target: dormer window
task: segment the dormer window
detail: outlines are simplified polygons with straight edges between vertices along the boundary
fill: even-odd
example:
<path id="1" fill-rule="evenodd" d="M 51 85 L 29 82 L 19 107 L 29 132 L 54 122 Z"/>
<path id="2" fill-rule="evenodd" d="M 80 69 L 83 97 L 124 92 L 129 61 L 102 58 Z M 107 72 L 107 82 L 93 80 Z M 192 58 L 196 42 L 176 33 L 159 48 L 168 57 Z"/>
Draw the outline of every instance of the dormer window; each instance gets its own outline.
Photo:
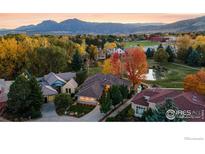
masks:
<path id="1" fill-rule="evenodd" d="M 144 96 L 145 101 L 148 102 L 150 98 L 150 96 Z"/>

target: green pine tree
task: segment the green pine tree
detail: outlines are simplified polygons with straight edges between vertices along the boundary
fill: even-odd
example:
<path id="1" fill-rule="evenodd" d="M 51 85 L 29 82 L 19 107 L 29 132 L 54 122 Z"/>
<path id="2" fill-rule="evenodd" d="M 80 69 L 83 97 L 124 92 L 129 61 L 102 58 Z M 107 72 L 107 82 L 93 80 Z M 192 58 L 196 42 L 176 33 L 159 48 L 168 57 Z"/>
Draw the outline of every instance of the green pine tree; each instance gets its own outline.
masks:
<path id="1" fill-rule="evenodd" d="M 103 93 L 102 97 L 100 99 L 100 103 L 101 107 L 100 105 L 100 111 L 103 113 L 108 113 L 106 112 L 110 111 L 112 103 L 112 100 L 110 98 L 110 92 L 106 92 L 108 93 Z"/>
<path id="2" fill-rule="evenodd" d="M 31 91 L 30 86 L 29 80 L 23 75 L 19 75 L 10 87 L 10 92 L 9 90 L 8 97 L 7 108 L 6 110 L 10 117 L 11 115 L 12 119 L 13 119 L 18 118 L 16 119 L 23 118 L 28 118 L 30 115 L 30 108 L 31 102 L 29 98 L 30 96 Z"/>
<path id="3" fill-rule="evenodd" d="M 120 85 L 119 88 L 122 95 L 123 99 L 127 99 L 128 97 L 129 92 L 128 87 L 124 85 Z"/>
<path id="4" fill-rule="evenodd" d="M 34 118 L 41 116 L 41 110 L 40 112 L 43 102 L 43 97 L 40 86 L 38 82 L 35 77 L 31 77 L 29 81 L 30 85 L 30 92 L 29 99 L 32 106 L 31 117 Z"/>
<path id="5" fill-rule="evenodd" d="M 201 57 L 199 53 L 200 52 L 194 51 L 192 51 L 189 55 L 187 60 L 187 64 L 191 66 L 200 66 L 200 63 Z"/>
<path id="6" fill-rule="evenodd" d="M 119 86 L 113 85 L 111 88 L 110 94 L 111 92 L 112 105 L 114 105 L 114 106 L 118 104 L 123 101 L 123 98 L 119 88 Z"/>
<path id="7" fill-rule="evenodd" d="M 81 70 L 83 67 L 83 61 L 78 51 L 76 51 L 72 58 L 71 66 L 73 71 L 77 71 L 76 72 Z"/>
<path id="8" fill-rule="evenodd" d="M 167 52 L 169 56 L 168 61 L 169 62 L 174 62 L 174 60 L 176 57 L 176 56 L 171 46 L 169 45 L 168 45 L 165 51 Z"/>

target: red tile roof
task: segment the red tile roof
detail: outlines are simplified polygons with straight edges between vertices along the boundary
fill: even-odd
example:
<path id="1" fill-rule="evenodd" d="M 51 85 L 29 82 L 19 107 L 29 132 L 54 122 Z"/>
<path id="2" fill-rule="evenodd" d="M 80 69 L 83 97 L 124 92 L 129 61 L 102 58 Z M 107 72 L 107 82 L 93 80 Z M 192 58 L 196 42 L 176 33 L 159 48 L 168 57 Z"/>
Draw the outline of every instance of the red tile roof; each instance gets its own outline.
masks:
<path id="1" fill-rule="evenodd" d="M 166 98 L 170 98 L 174 100 L 177 107 L 181 110 L 186 110 L 199 111 L 203 111 L 203 109 L 205 113 L 205 96 L 200 95 L 194 92 L 186 92 L 177 90 L 169 89 L 165 89 L 158 88 L 154 89 L 147 89 L 140 93 L 135 96 L 132 101 L 133 103 L 145 106 L 148 106 L 148 104 L 145 99 L 144 96 L 146 96 L 150 97 L 149 100 L 149 102 L 159 104 L 159 103 L 163 103 L 166 99 Z M 205 119 L 201 120 L 202 119 L 192 119 L 195 121 L 205 121 Z M 190 121 L 192 121 L 191 119 Z"/>

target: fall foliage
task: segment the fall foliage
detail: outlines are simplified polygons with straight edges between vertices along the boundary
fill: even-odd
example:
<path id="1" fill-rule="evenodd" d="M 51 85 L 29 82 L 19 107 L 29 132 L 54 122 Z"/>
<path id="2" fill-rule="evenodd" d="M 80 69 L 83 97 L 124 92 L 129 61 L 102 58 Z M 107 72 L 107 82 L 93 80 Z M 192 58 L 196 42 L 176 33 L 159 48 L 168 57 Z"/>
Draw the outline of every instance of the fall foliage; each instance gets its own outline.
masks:
<path id="1" fill-rule="evenodd" d="M 110 67 L 111 71 L 111 72 L 113 75 L 120 76 L 122 72 L 122 68 L 121 70 L 122 66 L 122 62 L 120 60 L 120 55 L 118 53 L 114 53 L 110 59 L 111 69 Z"/>
<path id="2" fill-rule="evenodd" d="M 104 62 L 102 68 L 103 66 L 102 71 L 102 73 L 106 74 L 110 74 L 111 72 L 111 60 L 110 59 L 106 59 Z"/>
<path id="3" fill-rule="evenodd" d="M 145 79 L 145 75 L 147 72 L 148 66 L 145 53 L 144 52 L 141 48 L 129 48 L 128 50 L 127 48 L 124 58 L 124 62 L 126 73 L 127 71 L 127 76 L 132 83 L 135 88 L 141 81 Z"/>
<path id="4" fill-rule="evenodd" d="M 198 71 L 196 74 L 191 74 L 186 76 L 184 80 L 184 90 L 187 91 L 195 91 L 199 93 L 200 94 L 205 95 L 205 71 L 203 70 Z"/>
<path id="5" fill-rule="evenodd" d="M 117 47 L 116 43 L 114 42 L 109 43 L 111 42 L 107 42 L 106 44 L 105 42 L 104 48 L 105 50 L 109 49 L 110 50 Z"/>
<path id="6" fill-rule="evenodd" d="M 188 35 L 186 35 L 178 37 L 176 42 L 177 48 L 178 50 L 177 55 L 179 59 L 185 61 L 187 59 L 188 55 L 188 51 L 189 47 L 191 47 L 193 43 L 193 42 L 192 38 Z"/>

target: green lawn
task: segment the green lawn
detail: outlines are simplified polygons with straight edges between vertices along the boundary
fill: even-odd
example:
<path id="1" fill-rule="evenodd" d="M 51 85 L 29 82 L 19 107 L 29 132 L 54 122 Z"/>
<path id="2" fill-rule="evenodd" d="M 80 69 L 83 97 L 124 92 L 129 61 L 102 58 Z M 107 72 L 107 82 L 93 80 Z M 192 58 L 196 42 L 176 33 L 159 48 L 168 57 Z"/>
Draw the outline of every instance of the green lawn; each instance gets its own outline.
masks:
<path id="1" fill-rule="evenodd" d="M 199 68 L 192 68 L 188 66 L 180 66 L 176 64 L 172 63 L 166 63 L 160 64 L 156 62 L 153 60 L 148 59 L 149 67 L 153 67 L 151 66 L 156 65 L 154 66 L 158 65 L 163 66 L 169 70 L 165 73 L 165 78 L 163 79 L 158 80 L 154 81 L 144 81 L 147 83 L 151 84 L 155 84 L 165 88 L 183 88 L 183 82 L 184 78 L 186 75 L 196 73 Z M 91 76 L 96 74 L 97 73 L 101 73 L 102 68 L 99 66 L 97 67 L 91 67 L 90 66 L 88 75 Z"/>
<path id="2" fill-rule="evenodd" d="M 88 76 L 90 76 L 94 75 L 98 73 L 101 73 L 102 69 L 99 65 L 98 67 L 89 67 Z"/>
<path id="3" fill-rule="evenodd" d="M 144 46 L 150 46 L 159 45 L 160 43 L 159 42 L 145 41 L 134 41 L 132 42 L 126 42 L 125 47 L 126 48 L 133 47 L 137 47 L 135 46 L 139 45 L 146 47 Z"/>
<path id="4" fill-rule="evenodd" d="M 158 85 L 162 87 L 171 88 L 183 88 L 183 81 L 185 76 L 189 74 L 193 74 L 194 73 L 198 70 L 190 67 L 182 66 L 175 65 L 177 64 L 169 63 L 160 64 L 156 62 L 155 62 L 152 60 L 148 60 L 149 66 L 150 68 L 151 66 L 159 64 L 157 65 L 163 66 L 169 70 L 165 73 L 165 75 L 164 79 L 162 79 L 154 81 L 146 81 L 146 83 L 154 84 Z"/>

